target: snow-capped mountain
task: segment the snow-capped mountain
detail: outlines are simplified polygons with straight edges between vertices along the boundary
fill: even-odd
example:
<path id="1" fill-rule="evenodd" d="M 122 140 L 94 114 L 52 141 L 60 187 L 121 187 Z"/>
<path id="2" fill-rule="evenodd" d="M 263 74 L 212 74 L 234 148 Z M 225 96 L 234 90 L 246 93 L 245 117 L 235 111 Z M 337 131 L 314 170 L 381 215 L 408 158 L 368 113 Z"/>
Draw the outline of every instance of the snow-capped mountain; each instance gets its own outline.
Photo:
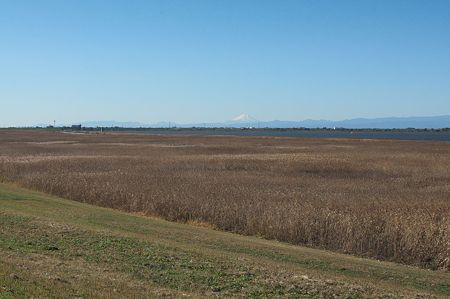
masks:
<path id="1" fill-rule="evenodd" d="M 235 117 L 230 121 L 232 122 L 253 122 L 257 121 L 256 119 L 252 117 L 248 114 L 243 113 Z"/>

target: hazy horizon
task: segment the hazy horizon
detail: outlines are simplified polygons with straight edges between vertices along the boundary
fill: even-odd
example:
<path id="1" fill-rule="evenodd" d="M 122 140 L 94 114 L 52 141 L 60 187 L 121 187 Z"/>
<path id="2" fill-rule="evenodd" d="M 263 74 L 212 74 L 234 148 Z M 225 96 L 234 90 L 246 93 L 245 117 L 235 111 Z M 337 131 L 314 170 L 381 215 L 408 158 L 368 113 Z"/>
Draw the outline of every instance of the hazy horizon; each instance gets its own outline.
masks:
<path id="1" fill-rule="evenodd" d="M 264 120 L 258 119 L 248 114 L 244 113 L 228 120 L 205 122 L 200 121 L 189 123 L 183 123 L 167 121 L 149 122 L 142 122 L 131 120 L 116 120 L 112 119 L 69 122 L 50 122 L 38 123 L 27 126 L 8 126 L 11 127 L 43 127 L 56 125 L 58 127 L 70 126 L 80 124 L 87 127 L 110 127 L 114 126 L 134 128 L 135 127 L 161 127 L 176 126 L 180 128 L 187 128 L 196 126 L 200 127 L 204 126 L 211 127 L 224 127 L 229 126 L 233 127 L 250 126 L 264 126 L 272 128 L 282 128 L 307 127 L 312 128 L 323 127 L 368 128 L 416 128 L 420 129 L 429 128 L 450 128 L 450 115 L 422 116 L 396 117 L 396 116 L 377 118 L 353 118 L 336 120 L 328 119 L 306 119 L 296 120 L 280 119 Z"/>

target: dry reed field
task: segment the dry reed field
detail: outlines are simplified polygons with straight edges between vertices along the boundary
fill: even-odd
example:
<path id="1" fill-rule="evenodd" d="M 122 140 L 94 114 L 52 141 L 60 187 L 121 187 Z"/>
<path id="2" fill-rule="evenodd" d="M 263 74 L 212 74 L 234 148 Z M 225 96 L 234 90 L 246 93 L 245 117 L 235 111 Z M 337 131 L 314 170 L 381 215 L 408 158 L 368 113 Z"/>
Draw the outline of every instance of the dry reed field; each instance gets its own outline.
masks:
<path id="1" fill-rule="evenodd" d="M 13 182 L 26 187 L 71 199 L 126 211 L 158 216 L 170 220 L 208 225 L 218 229 L 375 258 L 435 269 L 450 270 L 450 142 L 408 141 L 306 139 L 265 137 L 180 136 L 114 134 L 76 134 L 31 130 L 0 130 L 0 181 Z"/>

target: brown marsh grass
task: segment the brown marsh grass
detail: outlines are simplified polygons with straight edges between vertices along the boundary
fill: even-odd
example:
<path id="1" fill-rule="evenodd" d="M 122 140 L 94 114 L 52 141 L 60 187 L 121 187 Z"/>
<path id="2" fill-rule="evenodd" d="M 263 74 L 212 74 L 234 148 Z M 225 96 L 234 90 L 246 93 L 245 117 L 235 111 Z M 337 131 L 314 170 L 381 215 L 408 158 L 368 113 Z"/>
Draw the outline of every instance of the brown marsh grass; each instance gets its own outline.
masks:
<path id="1" fill-rule="evenodd" d="M 369 257 L 436 269 L 450 270 L 450 142 L 408 141 L 305 139 L 264 137 L 178 136 L 111 134 L 64 134 L 59 132 L 2 130 L 0 134 L 0 180 L 18 183 L 26 187 L 75 200 L 147 215 L 155 215 L 170 220 L 206 225 L 224 230 Z"/>

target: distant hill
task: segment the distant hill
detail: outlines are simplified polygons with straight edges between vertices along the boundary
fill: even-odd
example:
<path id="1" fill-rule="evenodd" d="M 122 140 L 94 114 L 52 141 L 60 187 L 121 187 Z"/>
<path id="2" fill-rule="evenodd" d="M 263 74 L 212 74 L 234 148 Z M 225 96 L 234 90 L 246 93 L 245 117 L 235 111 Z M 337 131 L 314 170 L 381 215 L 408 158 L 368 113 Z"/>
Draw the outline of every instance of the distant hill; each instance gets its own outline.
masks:
<path id="1" fill-rule="evenodd" d="M 280 128 L 298 127 L 315 128 L 320 128 L 324 127 L 331 128 L 335 127 L 338 128 L 347 128 L 362 129 L 366 128 L 391 129 L 395 128 L 399 129 L 414 128 L 420 129 L 427 128 L 433 129 L 450 127 L 450 116 L 435 116 L 431 117 L 399 117 L 377 118 L 369 119 L 363 118 L 359 118 L 336 121 L 324 120 L 314 120 L 292 121 L 280 121 L 278 120 L 266 122 L 260 122 L 259 127 Z M 249 124 L 254 126 L 254 123 Z"/>
<path id="2" fill-rule="evenodd" d="M 260 121 L 247 114 L 242 114 L 229 121 L 212 123 L 191 123 L 183 124 L 171 122 L 145 123 L 138 122 L 116 121 L 112 120 L 108 121 L 95 121 L 79 122 L 85 127 L 112 127 L 135 128 L 158 128 L 177 127 L 181 128 L 200 127 L 218 127 L 237 128 L 248 127 L 271 128 L 298 128 L 302 127 L 307 128 L 331 128 L 370 129 L 374 128 L 379 129 L 401 129 L 412 128 L 423 129 L 427 128 L 431 129 L 450 128 L 450 115 L 423 117 L 397 117 L 375 118 L 358 118 L 335 121 L 329 120 L 316 120 L 310 119 L 298 121 L 272 120 L 274 121 Z"/>
<path id="3" fill-rule="evenodd" d="M 96 121 L 80 122 L 82 126 L 87 127 L 125 127 L 130 128 L 147 127 L 148 125 L 138 122 L 123 122 L 111 120 L 109 121 Z"/>
<path id="4" fill-rule="evenodd" d="M 399 117 L 377 118 L 370 119 L 364 118 L 359 118 L 336 121 L 326 120 L 314 120 L 310 119 L 299 121 L 286 121 L 282 120 L 264 121 L 259 121 L 247 115 L 242 114 L 237 121 L 232 121 L 223 123 L 207 124 L 191 124 L 177 125 L 181 127 L 190 127 L 194 126 L 207 127 L 249 127 L 272 128 L 296 128 L 300 127 L 311 128 L 320 128 L 324 127 L 329 128 L 348 128 L 361 129 L 368 128 L 390 129 L 397 128 L 395 129 L 415 128 L 419 129 L 430 128 L 436 129 L 441 128 L 446 128 L 450 127 L 450 115 L 442 116 L 420 117 Z"/>

